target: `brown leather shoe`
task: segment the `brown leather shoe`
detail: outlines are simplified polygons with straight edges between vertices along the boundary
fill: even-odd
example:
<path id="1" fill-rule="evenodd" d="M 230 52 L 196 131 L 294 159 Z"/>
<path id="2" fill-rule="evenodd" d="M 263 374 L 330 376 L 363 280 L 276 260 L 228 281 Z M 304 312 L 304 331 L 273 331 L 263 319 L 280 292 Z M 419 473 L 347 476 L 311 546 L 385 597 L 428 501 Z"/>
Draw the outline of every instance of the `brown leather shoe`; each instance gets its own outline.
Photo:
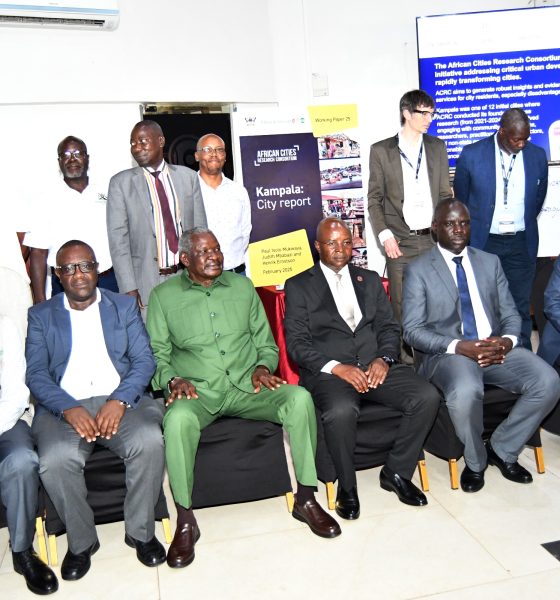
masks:
<path id="1" fill-rule="evenodd" d="M 341 534 L 341 530 L 339 524 L 330 515 L 325 512 L 315 499 L 310 499 L 302 505 L 296 502 L 293 507 L 292 516 L 296 519 L 307 524 L 313 533 L 321 537 L 328 538 L 334 538 Z"/>
<path id="2" fill-rule="evenodd" d="M 178 525 L 173 540 L 167 554 L 167 563 L 170 568 L 182 568 L 187 566 L 192 563 L 195 557 L 195 553 L 194 548 L 196 543 L 200 537 L 200 531 L 197 525 L 193 525 L 186 523 Z"/>

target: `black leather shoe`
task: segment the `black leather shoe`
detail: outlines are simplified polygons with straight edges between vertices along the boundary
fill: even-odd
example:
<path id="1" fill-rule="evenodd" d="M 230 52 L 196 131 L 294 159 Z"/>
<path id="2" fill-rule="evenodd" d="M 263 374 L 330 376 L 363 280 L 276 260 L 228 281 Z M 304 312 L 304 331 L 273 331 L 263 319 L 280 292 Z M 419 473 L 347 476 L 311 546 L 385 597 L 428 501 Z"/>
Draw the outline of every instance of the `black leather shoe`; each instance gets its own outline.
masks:
<path id="1" fill-rule="evenodd" d="M 333 538 L 339 536 L 341 532 L 340 526 L 330 515 L 325 512 L 315 499 L 308 500 L 303 505 L 297 504 L 297 498 L 293 508 L 292 515 L 296 519 L 307 524 L 313 533 L 321 537 L 328 538 Z"/>
<path id="2" fill-rule="evenodd" d="M 477 492 L 483 488 L 485 483 L 484 478 L 484 471 L 477 472 L 472 470 L 466 465 L 461 475 L 460 482 L 461 488 L 464 492 L 471 493 Z"/>
<path id="3" fill-rule="evenodd" d="M 63 560 L 61 567 L 61 577 L 65 580 L 79 580 L 87 573 L 91 565 L 91 556 L 96 553 L 100 546 L 97 540 L 91 547 L 81 553 L 75 554 L 68 550 Z"/>
<path id="4" fill-rule="evenodd" d="M 411 481 L 403 478 L 386 467 L 383 467 L 380 474 L 380 484 L 383 489 L 395 492 L 401 502 L 414 506 L 422 506 L 427 505 L 427 498 Z"/>
<path id="5" fill-rule="evenodd" d="M 349 491 L 345 491 L 339 483 L 337 494 L 335 510 L 337 515 L 343 519 L 352 520 L 358 519 L 360 515 L 360 505 L 356 487 L 354 487 Z"/>
<path id="6" fill-rule="evenodd" d="M 22 552 L 12 552 L 14 570 L 25 578 L 28 589 L 34 593 L 40 595 L 47 595 L 58 591 L 58 581 L 52 570 L 44 563 L 41 560 L 32 547 Z"/>
<path id="7" fill-rule="evenodd" d="M 153 567 L 163 563 L 166 559 L 166 553 L 163 545 L 159 542 L 155 536 L 147 542 L 142 542 L 126 534 L 125 537 L 125 542 L 128 546 L 136 549 L 136 554 L 139 561 L 146 566 Z"/>
<path id="8" fill-rule="evenodd" d="M 192 525 L 188 523 L 178 523 L 173 540 L 167 555 L 167 563 L 170 568 L 182 568 L 187 566 L 192 563 L 195 557 L 195 545 L 200 537 L 200 531 L 198 525 Z"/>
<path id="9" fill-rule="evenodd" d="M 499 457 L 493 449 L 489 441 L 487 444 L 487 457 L 488 463 L 497 467 L 498 467 L 504 477 L 509 480 L 517 483 L 528 484 L 533 481 L 532 475 L 516 461 L 512 463 L 504 461 Z"/>

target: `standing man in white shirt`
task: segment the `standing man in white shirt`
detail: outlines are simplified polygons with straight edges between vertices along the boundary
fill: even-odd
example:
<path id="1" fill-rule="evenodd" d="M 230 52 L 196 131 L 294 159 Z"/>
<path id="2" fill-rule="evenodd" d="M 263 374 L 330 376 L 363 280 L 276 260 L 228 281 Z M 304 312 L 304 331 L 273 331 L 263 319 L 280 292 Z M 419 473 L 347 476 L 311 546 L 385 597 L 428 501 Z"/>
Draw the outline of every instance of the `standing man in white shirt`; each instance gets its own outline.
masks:
<path id="1" fill-rule="evenodd" d="M 222 172 L 226 159 L 226 150 L 224 141 L 217 134 L 207 133 L 198 140 L 195 157 L 199 164 L 198 176 L 209 227 L 219 241 L 224 257 L 224 270 L 241 274 L 245 273 L 244 256 L 248 246 L 251 229 L 251 208 L 248 193 L 244 187 L 228 178 Z"/>
<path id="2" fill-rule="evenodd" d="M 435 102 L 424 90 L 413 90 L 404 94 L 400 101 L 400 116 L 402 128 L 397 135 L 373 144 L 370 151 L 370 173 L 368 195 L 368 204 L 371 223 L 384 249 L 387 259 L 387 274 L 389 279 L 391 303 L 397 320 L 401 323 L 402 282 L 404 270 L 412 260 L 431 248 L 434 243 L 431 236 L 431 223 L 433 211 L 438 201 L 451 195 L 447 150 L 443 141 L 426 133 L 435 115 Z M 400 354 L 404 362 L 411 362 L 411 355 L 403 348 Z"/>
<path id="3" fill-rule="evenodd" d="M 35 305 L 47 299 L 45 286 L 47 275 L 51 275 L 52 296 L 63 291 L 55 272 L 57 251 L 67 241 L 73 239 L 83 240 L 96 249 L 99 265 L 99 286 L 118 293 L 110 255 L 106 224 L 106 216 L 107 188 L 91 182 L 88 174 L 89 166 L 89 157 L 86 145 L 82 140 L 74 136 L 68 136 L 59 143 L 57 151 L 59 167 L 65 185 L 61 184 L 48 192 L 48 197 L 37 206 L 30 232 L 24 237 L 24 244 L 31 248 L 30 259 L 30 275 Z"/>

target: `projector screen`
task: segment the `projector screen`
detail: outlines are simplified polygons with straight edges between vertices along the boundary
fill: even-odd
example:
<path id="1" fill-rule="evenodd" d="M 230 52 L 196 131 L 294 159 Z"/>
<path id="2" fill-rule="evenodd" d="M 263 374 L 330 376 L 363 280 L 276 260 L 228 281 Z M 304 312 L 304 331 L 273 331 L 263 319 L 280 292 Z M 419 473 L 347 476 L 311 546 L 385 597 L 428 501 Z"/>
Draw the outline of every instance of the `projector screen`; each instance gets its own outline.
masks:
<path id="1" fill-rule="evenodd" d="M 560 6 L 424 17 L 417 17 L 417 32 L 420 86 L 434 98 L 438 117 L 432 124 L 429 132 L 445 140 L 448 148 L 450 167 L 454 167 L 463 146 L 493 134 L 497 130 L 500 117 L 507 108 L 521 107 L 531 119 L 531 141 L 545 149 L 550 161 L 560 161 Z"/>

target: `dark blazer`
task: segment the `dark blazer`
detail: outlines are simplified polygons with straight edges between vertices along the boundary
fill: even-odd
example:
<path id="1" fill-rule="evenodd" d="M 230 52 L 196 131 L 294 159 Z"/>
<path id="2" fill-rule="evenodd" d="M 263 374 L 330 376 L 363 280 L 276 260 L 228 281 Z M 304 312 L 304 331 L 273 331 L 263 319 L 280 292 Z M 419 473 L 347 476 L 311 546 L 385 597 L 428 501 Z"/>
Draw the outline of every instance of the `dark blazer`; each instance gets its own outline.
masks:
<path id="1" fill-rule="evenodd" d="M 471 232 L 470 245 L 481 250 L 485 247 L 489 234 L 495 207 L 496 177 L 495 136 L 493 135 L 475 143 L 464 147 L 457 161 L 454 182 L 455 196 L 467 205 L 471 218 Z M 522 152 L 525 172 L 525 209 L 524 214 L 526 237 L 529 255 L 532 259 L 536 259 L 539 239 L 537 220 L 547 193 L 548 179 L 548 165 L 545 151 L 528 141 Z"/>
<path id="2" fill-rule="evenodd" d="M 554 266 L 553 271 L 544 294 L 544 311 L 548 321 L 545 326 L 539 345 L 537 354 L 547 362 L 554 366 L 560 355 L 560 260 L 556 259 Z"/>
<path id="3" fill-rule="evenodd" d="M 60 417 L 64 410 L 78 406 L 79 402 L 59 386 L 68 364 L 72 343 L 70 312 L 63 305 L 64 294 L 62 293 L 29 309 L 26 348 L 27 371 L 26 382 L 38 405 L 38 413 L 47 410 Z M 148 338 L 135 298 L 102 289 L 99 307 L 106 346 L 110 358 L 121 378 L 119 386 L 111 393 L 109 397 L 126 402 L 134 407 L 147 386 L 155 370 L 155 364 Z M 90 367 L 93 371 L 96 366 L 96 357 L 92 355 Z"/>
<path id="4" fill-rule="evenodd" d="M 398 149 L 398 136 L 394 136 L 371 145 L 370 151 L 368 201 L 368 205 L 371 223 L 376 235 L 385 229 L 390 229 L 398 240 L 407 239 L 410 235 L 410 228 L 405 222 L 403 214 L 404 188 L 401 159 Z M 449 165 L 447 151 L 444 141 L 436 137 L 424 134 L 423 138 L 424 148 L 424 156 L 427 162 L 428 176 L 433 206 L 435 207 L 439 200 L 451 196 L 451 189 L 449 181 Z"/>
<path id="5" fill-rule="evenodd" d="M 405 341 L 415 349 L 415 360 L 427 370 L 424 374 L 431 373 L 439 357 L 444 356 L 447 348 L 453 340 L 463 338 L 461 330 L 462 320 L 458 289 L 443 256 L 437 246 L 415 260 L 407 267 L 403 289 L 403 334 Z M 521 320 L 510 292 L 499 258 L 495 255 L 468 247 L 468 253 L 483 306 L 490 323 L 492 335 L 499 336 L 507 335 L 520 336 Z"/>
<path id="6" fill-rule="evenodd" d="M 317 378 L 333 376 L 321 373 L 321 369 L 331 360 L 354 365 L 368 365 L 373 359 L 386 355 L 396 359 L 399 354 L 399 342 L 400 329 L 394 318 L 393 311 L 380 279 L 377 273 L 349 265 L 350 273 L 356 295 L 362 314 L 362 318 L 353 333 L 340 315 L 325 277 L 318 263 L 313 267 L 287 280 L 285 285 L 286 301 L 285 327 L 287 351 L 292 359 L 300 366 L 301 384 L 311 390 Z"/>
<path id="7" fill-rule="evenodd" d="M 133 290 L 139 290 L 143 303 L 147 304 L 151 290 L 160 283 L 156 240 L 151 200 L 143 169 L 138 167 L 120 172 L 111 178 L 109 186 L 107 206 L 107 223 L 109 244 L 113 265 L 120 293 L 126 293 Z M 205 227 L 207 223 L 198 177 L 195 171 L 183 166 L 168 165 L 172 182 L 179 201 L 182 230 L 185 231 L 195 226 Z"/>

